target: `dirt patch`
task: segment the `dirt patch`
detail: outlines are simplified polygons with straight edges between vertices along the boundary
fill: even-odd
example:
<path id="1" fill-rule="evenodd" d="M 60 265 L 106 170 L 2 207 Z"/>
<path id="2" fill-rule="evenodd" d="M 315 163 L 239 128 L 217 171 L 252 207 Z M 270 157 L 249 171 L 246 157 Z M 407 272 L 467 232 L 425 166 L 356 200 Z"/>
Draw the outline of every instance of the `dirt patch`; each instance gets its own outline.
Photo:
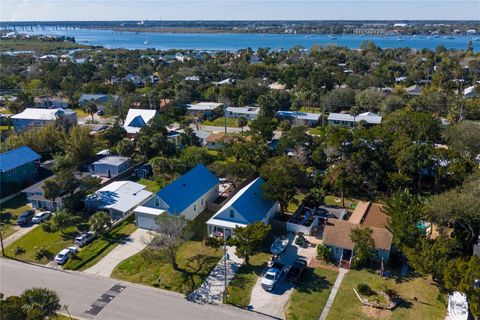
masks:
<path id="1" fill-rule="evenodd" d="M 321 260 L 316 258 L 313 258 L 308 265 L 308 267 L 313 268 L 321 268 L 338 272 L 339 270 L 339 268 L 331 264 L 328 264 Z"/>
<path id="2" fill-rule="evenodd" d="M 366 315 L 371 318 L 378 319 L 386 319 L 391 317 L 392 315 L 392 311 L 383 309 L 380 309 L 372 307 L 366 306 L 362 306 L 362 312 Z"/>

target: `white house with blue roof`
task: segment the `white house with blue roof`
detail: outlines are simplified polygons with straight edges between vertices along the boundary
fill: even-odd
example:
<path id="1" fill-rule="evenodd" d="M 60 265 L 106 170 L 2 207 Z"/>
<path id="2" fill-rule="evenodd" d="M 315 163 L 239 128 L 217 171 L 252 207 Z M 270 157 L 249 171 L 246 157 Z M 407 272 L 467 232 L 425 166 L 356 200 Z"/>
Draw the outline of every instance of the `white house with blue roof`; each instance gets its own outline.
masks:
<path id="1" fill-rule="evenodd" d="M 174 215 L 182 215 L 187 219 L 192 220 L 205 210 L 208 204 L 216 199 L 219 195 L 219 179 L 202 164 L 200 164 L 195 167 L 158 192 L 148 201 L 143 206 L 149 208 L 153 208 L 158 210 L 163 210 L 167 213 Z M 136 209 L 136 219 L 138 227 L 152 230 L 153 222 L 157 214 L 149 213 L 152 210 L 142 210 L 138 215 Z"/>
<path id="2" fill-rule="evenodd" d="M 220 233 L 229 239 L 233 234 L 233 229 L 237 226 L 243 227 L 256 222 L 268 223 L 275 214 L 279 212 L 280 206 L 278 201 L 272 201 L 265 198 L 262 186 L 265 182 L 260 176 L 243 188 L 237 193 L 211 218 L 207 221 L 208 235 Z"/>

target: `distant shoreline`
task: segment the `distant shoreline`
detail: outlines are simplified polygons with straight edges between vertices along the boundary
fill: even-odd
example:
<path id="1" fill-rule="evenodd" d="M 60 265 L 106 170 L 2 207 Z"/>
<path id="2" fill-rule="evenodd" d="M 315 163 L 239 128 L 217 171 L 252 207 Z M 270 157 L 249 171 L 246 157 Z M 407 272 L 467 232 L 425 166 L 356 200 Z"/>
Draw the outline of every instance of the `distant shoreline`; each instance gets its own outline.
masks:
<path id="1" fill-rule="evenodd" d="M 149 27 L 145 28 L 115 27 L 85 27 L 84 29 L 110 30 L 118 32 L 148 33 L 188 33 L 192 34 L 196 33 L 211 34 L 228 34 L 243 33 L 247 33 L 258 34 L 255 32 L 249 32 L 238 30 L 226 30 L 222 29 L 202 28 L 175 27 Z"/>

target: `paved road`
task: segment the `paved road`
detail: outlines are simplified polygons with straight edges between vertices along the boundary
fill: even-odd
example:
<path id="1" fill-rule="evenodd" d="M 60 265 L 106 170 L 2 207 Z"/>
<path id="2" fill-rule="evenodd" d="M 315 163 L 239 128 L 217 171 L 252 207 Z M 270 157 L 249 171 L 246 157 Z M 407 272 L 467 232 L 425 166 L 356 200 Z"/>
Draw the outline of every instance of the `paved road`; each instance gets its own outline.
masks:
<path id="1" fill-rule="evenodd" d="M 87 273 L 109 277 L 117 265 L 124 260 L 137 253 L 141 251 L 146 247 L 152 236 L 150 235 L 149 231 L 142 229 L 138 229 L 134 232 L 121 243 L 118 245 L 102 259 L 97 263 L 83 272 Z"/>
<path id="2" fill-rule="evenodd" d="M 140 319 L 144 320 L 157 319 L 167 320 L 224 319 L 253 320 L 266 318 L 258 314 L 242 310 L 229 306 L 207 304 L 203 305 L 189 302 L 181 295 L 140 285 L 117 281 L 113 279 L 102 277 L 96 277 L 85 273 L 61 271 L 1 258 L 0 263 L 0 291 L 7 295 L 20 294 L 23 290 L 36 286 L 49 288 L 57 292 L 60 296 L 62 305 L 68 305 L 70 313 L 75 317 L 81 319 L 135 320 Z M 99 312 L 96 316 L 86 313 L 89 308 L 92 313 Z"/>
<path id="3" fill-rule="evenodd" d="M 332 306 L 339 288 L 342 282 L 345 275 L 348 271 L 347 269 L 341 268 L 340 267 L 338 275 L 333 287 L 326 304 L 320 316 L 319 320 L 324 320 L 327 318 L 329 311 Z"/>
<path id="4" fill-rule="evenodd" d="M 8 237 L 3 240 L 4 247 L 6 247 L 8 246 L 24 235 L 26 234 L 35 228 L 39 226 L 39 224 L 31 224 L 27 227 L 14 226 L 13 228 L 17 230 L 16 232 L 12 234 Z"/>

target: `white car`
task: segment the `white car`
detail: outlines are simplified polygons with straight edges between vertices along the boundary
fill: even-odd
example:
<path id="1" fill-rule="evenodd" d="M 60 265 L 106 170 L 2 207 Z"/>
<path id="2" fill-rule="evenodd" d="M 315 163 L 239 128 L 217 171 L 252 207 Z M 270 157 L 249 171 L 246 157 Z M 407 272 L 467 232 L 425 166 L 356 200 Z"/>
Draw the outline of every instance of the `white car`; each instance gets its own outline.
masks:
<path id="1" fill-rule="evenodd" d="M 51 217 L 51 212 L 49 211 L 42 211 L 44 212 L 40 212 L 36 213 L 32 219 L 32 222 L 37 224 L 42 222 L 46 220 Z"/>
<path id="2" fill-rule="evenodd" d="M 284 267 L 282 263 L 275 262 L 268 270 L 261 281 L 261 286 L 267 291 L 272 291 L 277 283 L 278 283 L 282 276 Z"/>
<path id="3" fill-rule="evenodd" d="M 62 265 L 66 263 L 70 257 L 71 251 L 70 249 L 63 249 L 55 256 L 54 260 L 58 265 Z"/>

